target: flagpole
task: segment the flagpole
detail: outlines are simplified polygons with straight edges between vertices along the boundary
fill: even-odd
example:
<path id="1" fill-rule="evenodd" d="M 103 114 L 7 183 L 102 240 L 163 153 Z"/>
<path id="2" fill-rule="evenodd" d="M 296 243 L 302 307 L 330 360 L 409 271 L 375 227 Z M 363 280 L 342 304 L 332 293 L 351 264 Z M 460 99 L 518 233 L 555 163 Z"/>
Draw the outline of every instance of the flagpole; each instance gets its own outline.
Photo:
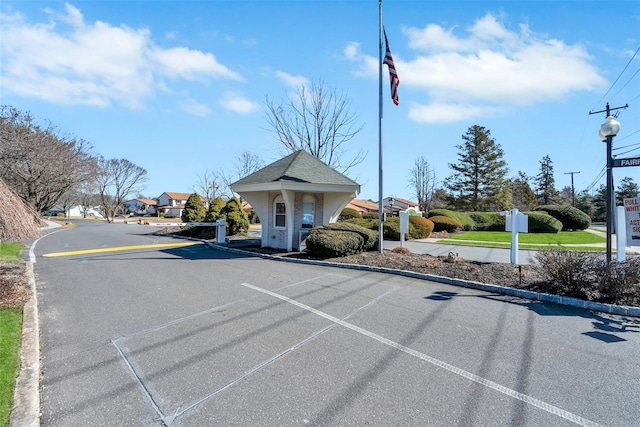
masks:
<path id="1" fill-rule="evenodd" d="M 379 207 L 379 252 L 383 254 L 383 222 L 384 218 L 383 201 L 383 143 L 382 134 L 383 112 L 382 83 L 382 70 L 383 66 L 382 39 L 383 26 L 382 19 L 382 0 L 379 0 Z"/>

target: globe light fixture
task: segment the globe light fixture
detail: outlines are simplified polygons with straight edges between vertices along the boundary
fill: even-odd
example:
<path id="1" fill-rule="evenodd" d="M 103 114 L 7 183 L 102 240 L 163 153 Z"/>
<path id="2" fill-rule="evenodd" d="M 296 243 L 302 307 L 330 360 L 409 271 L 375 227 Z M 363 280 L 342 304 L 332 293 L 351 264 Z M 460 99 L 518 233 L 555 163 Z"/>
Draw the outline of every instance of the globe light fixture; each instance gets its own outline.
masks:
<path id="1" fill-rule="evenodd" d="M 599 133 L 600 140 L 605 141 L 607 145 L 606 165 L 607 169 L 606 198 L 606 257 L 607 263 L 610 263 L 612 258 L 612 241 L 613 219 L 613 212 L 614 206 L 612 189 L 613 191 L 612 160 L 612 146 L 613 138 L 617 135 L 620 130 L 620 123 L 615 120 L 613 116 L 608 115 L 601 127 Z"/>

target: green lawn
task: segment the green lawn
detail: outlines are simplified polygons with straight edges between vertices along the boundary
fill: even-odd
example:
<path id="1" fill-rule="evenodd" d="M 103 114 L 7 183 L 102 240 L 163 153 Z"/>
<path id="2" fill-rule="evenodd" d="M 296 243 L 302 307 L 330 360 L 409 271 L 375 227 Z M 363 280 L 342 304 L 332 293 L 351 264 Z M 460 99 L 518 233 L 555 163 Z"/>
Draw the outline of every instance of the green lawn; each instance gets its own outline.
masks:
<path id="1" fill-rule="evenodd" d="M 9 426 L 9 419 L 12 403 L 13 392 L 17 373 L 19 366 L 19 353 L 21 340 L 22 308 L 15 308 L 13 309 L 4 309 L 0 310 L 0 426 Z"/>
<path id="2" fill-rule="evenodd" d="M 19 259 L 21 251 L 25 246 L 21 243 L 8 243 L 0 242 L 0 259 Z"/>
<path id="3" fill-rule="evenodd" d="M 544 233 L 519 233 L 518 239 L 519 243 L 537 245 L 585 245 L 597 243 L 605 243 L 607 238 L 585 231 L 574 231 L 576 232 Z M 452 235 L 444 242 L 454 240 L 461 243 L 465 241 L 504 243 L 511 243 L 512 232 L 493 232 L 471 231 L 460 234 Z"/>
<path id="4" fill-rule="evenodd" d="M 13 392 L 16 378 L 19 367 L 19 354 L 21 341 L 22 325 L 22 307 L 17 308 L 10 308 L 0 309 L 0 426 L 4 427 L 9 425 L 9 420 L 12 404 Z M 0 243 L 0 259 L 4 260 L 15 261 L 20 260 L 20 254 L 24 246 L 22 243 Z"/>

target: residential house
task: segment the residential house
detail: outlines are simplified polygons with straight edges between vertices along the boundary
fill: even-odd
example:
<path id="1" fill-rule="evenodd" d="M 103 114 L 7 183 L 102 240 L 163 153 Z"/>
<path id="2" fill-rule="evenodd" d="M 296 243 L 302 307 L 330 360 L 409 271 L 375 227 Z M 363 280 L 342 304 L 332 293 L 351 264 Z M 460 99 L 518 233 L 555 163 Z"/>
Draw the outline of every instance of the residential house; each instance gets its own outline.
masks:
<path id="1" fill-rule="evenodd" d="M 350 208 L 356 210 L 361 214 L 373 212 L 378 212 L 379 208 L 377 203 L 370 200 L 355 199 L 347 204 L 346 208 Z"/>
<path id="2" fill-rule="evenodd" d="M 185 206 L 186 202 L 190 195 L 190 193 L 168 192 L 164 192 L 158 197 L 156 205 L 156 210 L 160 213 L 167 215 L 173 215 L 177 217 L 180 217 Z"/>
<path id="3" fill-rule="evenodd" d="M 136 198 L 125 202 L 124 205 L 127 213 L 132 213 L 138 215 L 151 215 L 156 213 L 157 200 L 153 199 L 140 198 Z"/>
<path id="4" fill-rule="evenodd" d="M 399 215 L 399 212 L 406 212 L 410 215 L 416 215 L 421 216 L 422 212 L 420 211 L 419 204 L 405 199 L 393 197 L 388 197 L 383 199 L 383 206 L 386 212 L 390 212 L 391 214 L 395 216 Z"/>

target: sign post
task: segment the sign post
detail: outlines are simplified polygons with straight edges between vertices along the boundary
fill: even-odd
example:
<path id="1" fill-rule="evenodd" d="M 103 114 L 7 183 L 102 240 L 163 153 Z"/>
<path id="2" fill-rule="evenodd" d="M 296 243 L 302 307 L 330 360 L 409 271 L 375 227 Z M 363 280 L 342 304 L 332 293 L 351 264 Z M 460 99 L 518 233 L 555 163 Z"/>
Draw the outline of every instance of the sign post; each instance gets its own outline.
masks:
<path id="1" fill-rule="evenodd" d="M 405 211 L 401 211 L 400 213 L 399 211 L 400 223 L 400 239 L 401 247 L 404 247 L 405 238 L 405 234 L 408 234 L 409 230 L 409 221 L 408 217 L 409 217 L 408 213 Z"/>
<path id="2" fill-rule="evenodd" d="M 518 211 L 518 209 L 513 209 L 510 211 L 503 211 L 499 214 L 506 216 L 505 227 L 505 231 L 512 231 L 510 262 L 513 264 L 518 264 L 518 232 L 528 233 L 528 216 Z"/>

